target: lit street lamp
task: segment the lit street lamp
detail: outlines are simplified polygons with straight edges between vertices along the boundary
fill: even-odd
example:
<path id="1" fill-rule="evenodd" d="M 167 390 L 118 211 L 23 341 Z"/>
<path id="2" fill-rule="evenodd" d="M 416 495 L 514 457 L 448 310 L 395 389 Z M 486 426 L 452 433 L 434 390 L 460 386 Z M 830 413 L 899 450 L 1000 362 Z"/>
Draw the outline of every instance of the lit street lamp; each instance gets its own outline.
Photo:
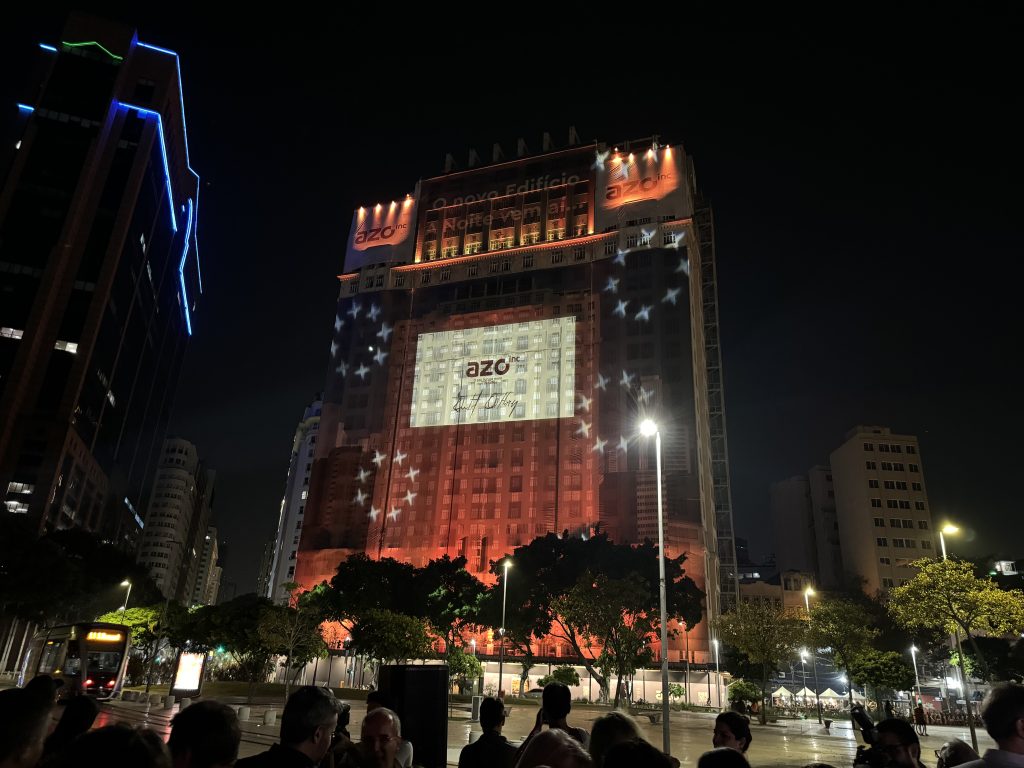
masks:
<path id="1" fill-rule="evenodd" d="M 918 702 L 923 702 L 917 663 L 916 658 L 916 654 L 918 650 L 915 645 L 912 645 L 910 650 L 912 655 L 913 664 L 918 697 Z"/>
<path id="2" fill-rule="evenodd" d="M 721 681 L 719 667 L 719 640 L 716 638 L 712 640 L 714 650 L 716 681 L 716 697 L 718 701 L 718 705 L 720 710 L 722 709 L 721 686 Z"/>
<path id="3" fill-rule="evenodd" d="M 953 635 L 959 662 L 957 666 L 957 670 L 960 681 L 960 688 L 964 697 L 968 715 L 968 723 L 973 747 L 976 752 L 978 751 L 978 744 L 969 690 L 967 686 L 967 679 L 964 673 L 964 656 L 958 630 Z M 944 534 L 953 535 L 959 532 L 959 528 L 952 524 L 948 523 L 943 525 L 939 532 L 942 557 L 943 561 L 948 560 Z"/>
<path id="4" fill-rule="evenodd" d="M 122 615 L 122 620 L 124 620 L 125 612 L 127 608 L 131 590 L 132 589 L 132 585 L 131 581 L 127 579 L 121 582 L 121 586 L 127 587 L 126 595 L 124 603 L 120 608 Z"/>
<path id="5" fill-rule="evenodd" d="M 663 751 L 667 754 L 671 754 L 669 721 L 670 717 L 668 663 L 667 606 L 666 594 L 664 524 L 661 459 L 661 437 L 657 424 L 649 418 L 643 420 L 640 426 L 641 434 L 646 437 L 655 436 L 657 487 L 658 530 L 659 556 L 659 582 L 661 633 L 662 712 L 663 730 Z"/>
<path id="6" fill-rule="evenodd" d="M 498 691 L 498 696 L 502 696 L 504 648 L 506 607 L 508 572 L 511 562 L 507 558 L 504 563 L 502 617 L 502 625 L 499 630 L 500 640 L 499 672 Z"/>
<path id="7" fill-rule="evenodd" d="M 822 715 L 822 710 L 820 702 L 819 689 L 816 662 L 817 649 L 815 648 L 812 653 L 812 664 L 813 676 L 815 684 L 815 694 L 817 715 L 819 724 L 823 724 Z M 804 591 L 805 605 L 808 618 L 808 626 L 810 626 L 811 618 L 809 603 L 809 596 L 815 593 L 812 587 L 808 586 Z"/>

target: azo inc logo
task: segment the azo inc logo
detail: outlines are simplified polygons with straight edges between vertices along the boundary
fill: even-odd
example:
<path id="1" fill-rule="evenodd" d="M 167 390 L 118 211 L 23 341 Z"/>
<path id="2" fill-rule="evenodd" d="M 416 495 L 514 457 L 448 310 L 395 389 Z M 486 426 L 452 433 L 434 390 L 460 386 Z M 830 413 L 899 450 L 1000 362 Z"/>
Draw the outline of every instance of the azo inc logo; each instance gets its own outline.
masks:
<path id="1" fill-rule="evenodd" d="M 518 362 L 519 357 L 512 357 L 508 359 L 503 357 L 495 360 L 488 360 L 472 361 L 468 363 L 465 372 L 465 377 L 477 377 L 497 375 L 501 376 L 508 373 L 513 362 Z"/>

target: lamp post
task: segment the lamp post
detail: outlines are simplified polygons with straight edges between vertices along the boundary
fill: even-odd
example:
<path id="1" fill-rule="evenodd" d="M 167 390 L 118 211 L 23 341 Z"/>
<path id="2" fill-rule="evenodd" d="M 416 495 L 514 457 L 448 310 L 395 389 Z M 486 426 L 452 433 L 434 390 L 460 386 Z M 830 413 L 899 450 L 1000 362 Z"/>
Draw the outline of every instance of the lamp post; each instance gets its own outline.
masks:
<path id="1" fill-rule="evenodd" d="M 716 696 L 720 710 L 722 709 L 721 686 L 721 682 L 719 666 L 719 640 L 716 638 L 712 640 L 714 652 L 716 679 Z"/>
<path id="2" fill-rule="evenodd" d="M 806 681 L 807 683 L 805 663 L 807 656 L 807 649 L 803 648 L 800 653 L 801 666 L 803 690 L 806 690 Z M 802 696 L 804 700 L 803 704 L 806 708 L 807 700 L 806 693 Z"/>
<path id="3" fill-rule="evenodd" d="M 953 638 L 959 661 L 957 668 L 960 684 L 960 688 L 963 693 L 967 710 L 967 717 L 973 748 L 977 753 L 978 745 L 970 695 L 967 684 L 967 679 L 964 673 L 964 656 L 958 631 L 954 631 Z M 941 549 L 943 562 L 948 560 L 944 534 L 954 535 L 959 532 L 959 528 L 952 524 L 946 523 L 939 531 Z"/>
<path id="4" fill-rule="evenodd" d="M 815 694 L 817 715 L 819 724 L 823 724 L 822 715 L 822 710 L 820 702 L 818 678 L 816 664 L 816 654 L 817 650 L 815 647 L 812 651 L 812 664 L 813 676 L 815 684 Z M 812 587 L 808 586 L 804 591 L 805 605 L 808 618 L 808 626 L 810 626 L 811 618 L 809 603 L 809 596 L 815 593 Z"/>
<path id="5" fill-rule="evenodd" d="M 507 558 L 503 565 L 504 570 L 503 581 L 502 625 L 499 630 L 500 640 L 499 670 L 498 693 L 499 699 L 502 694 L 504 651 L 504 647 L 506 607 L 508 572 L 512 562 Z"/>
<path id="6" fill-rule="evenodd" d="M 915 675 L 918 699 L 919 702 L 923 702 L 921 690 L 920 681 L 916 659 L 916 654 L 918 650 L 915 645 L 911 645 L 911 651 L 913 664 Z"/>
<path id="7" fill-rule="evenodd" d="M 640 426 L 641 434 L 646 437 L 655 436 L 657 487 L 658 530 L 659 552 L 659 580 L 661 639 L 662 712 L 663 732 L 663 751 L 667 754 L 671 754 L 669 720 L 670 716 L 669 695 L 667 614 L 664 533 L 664 518 L 661 463 L 661 441 L 660 432 L 656 423 L 649 418 L 643 420 Z"/>
<path id="8" fill-rule="evenodd" d="M 125 612 L 127 608 L 131 590 L 132 588 L 132 584 L 130 580 L 127 579 L 121 582 L 121 586 L 127 587 L 126 595 L 124 603 L 121 607 L 122 619 L 124 621 Z"/>

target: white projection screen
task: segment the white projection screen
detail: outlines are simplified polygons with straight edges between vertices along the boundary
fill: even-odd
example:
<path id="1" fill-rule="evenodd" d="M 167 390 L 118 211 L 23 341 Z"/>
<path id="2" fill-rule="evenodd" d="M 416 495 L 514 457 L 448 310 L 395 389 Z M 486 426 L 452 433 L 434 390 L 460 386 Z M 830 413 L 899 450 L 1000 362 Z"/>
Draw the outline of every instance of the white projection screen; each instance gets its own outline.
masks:
<path id="1" fill-rule="evenodd" d="M 410 427 L 426 427 L 462 424 L 477 424 L 573 417 L 575 404 L 575 317 L 565 317 L 419 334 L 417 343 Z"/>

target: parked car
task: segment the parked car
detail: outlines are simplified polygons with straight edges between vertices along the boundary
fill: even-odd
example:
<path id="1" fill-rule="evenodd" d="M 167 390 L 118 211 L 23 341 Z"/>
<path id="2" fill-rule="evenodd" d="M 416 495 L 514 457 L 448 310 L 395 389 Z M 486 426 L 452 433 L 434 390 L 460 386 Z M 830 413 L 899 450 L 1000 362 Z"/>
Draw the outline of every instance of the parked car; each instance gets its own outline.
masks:
<path id="1" fill-rule="evenodd" d="M 527 698 L 540 699 L 543 694 L 543 688 L 534 688 L 523 694 Z"/>

